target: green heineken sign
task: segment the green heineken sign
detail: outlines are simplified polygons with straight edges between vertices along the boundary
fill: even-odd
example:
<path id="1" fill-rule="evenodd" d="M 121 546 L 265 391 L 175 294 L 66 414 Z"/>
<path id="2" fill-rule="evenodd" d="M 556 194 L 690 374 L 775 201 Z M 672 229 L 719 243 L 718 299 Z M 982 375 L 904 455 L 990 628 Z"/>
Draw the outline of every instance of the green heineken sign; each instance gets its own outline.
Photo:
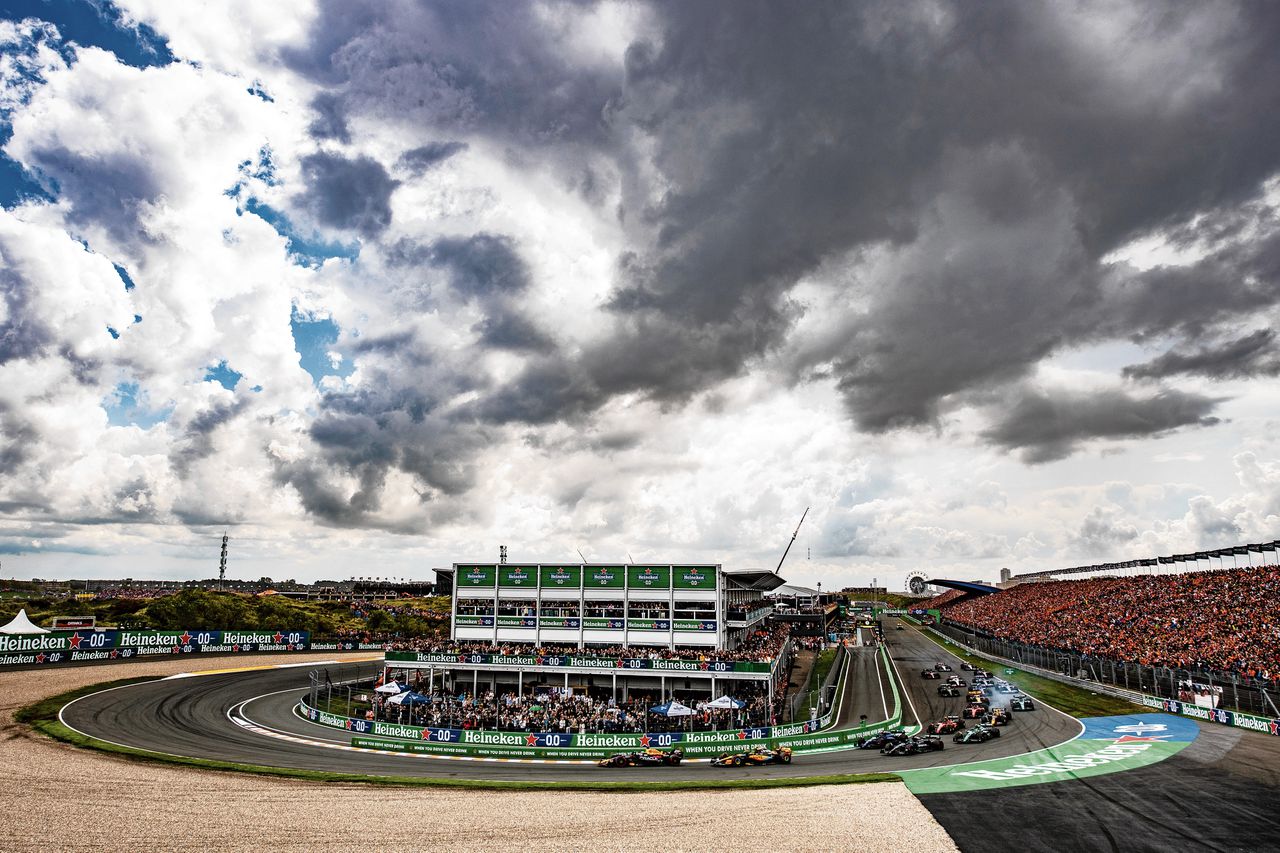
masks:
<path id="1" fill-rule="evenodd" d="M 669 589 L 671 585 L 671 571 L 669 566 L 629 566 L 627 573 L 628 588 L 635 589 L 653 588 L 658 589 Z"/>
<path id="2" fill-rule="evenodd" d="M 457 587 L 461 588 L 468 587 L 495 587 L 496 565 L 458 565 L 455 573 Z"/>
<path id="3" fill-rule="evenodd" d="M 577 589 L 581 587 L 582 571 L 581 566 L 540 566 L 541 586 L 545 588 L 558 588 Z"/>
<path id="4" fill-rule="evenodd" d="M 537 585 L 537 567 L 533 566 L 511 565 L 500 565 L 499 570 L 499 587 L 522 587 L 531 588 Z"/>
<path id="5" fill-rule="evenodd" d="M 585 566 L 586 576 L 584 585 L 589 588 L 622 588 L 625 583 L 624 566 Z"/>
<path id="6" fill-rule="evenodd" d="M 674 566 L 673 571 L 674 588 L 679 589 L 715 589 L 715 566 Z"/>

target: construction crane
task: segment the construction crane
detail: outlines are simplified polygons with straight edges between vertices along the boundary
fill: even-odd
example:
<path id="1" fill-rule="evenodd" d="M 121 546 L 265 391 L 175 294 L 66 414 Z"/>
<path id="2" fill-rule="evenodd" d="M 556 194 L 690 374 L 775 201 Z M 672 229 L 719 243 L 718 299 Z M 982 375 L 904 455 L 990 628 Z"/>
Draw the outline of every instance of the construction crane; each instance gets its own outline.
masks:
<path id="1" fill-rule="evenodd" d="M 798 536 L 799 531 L 810 507 L 806 507 L 798 524 L 779 562 L 775 573 L 780 571 L 790 549 Z"/>

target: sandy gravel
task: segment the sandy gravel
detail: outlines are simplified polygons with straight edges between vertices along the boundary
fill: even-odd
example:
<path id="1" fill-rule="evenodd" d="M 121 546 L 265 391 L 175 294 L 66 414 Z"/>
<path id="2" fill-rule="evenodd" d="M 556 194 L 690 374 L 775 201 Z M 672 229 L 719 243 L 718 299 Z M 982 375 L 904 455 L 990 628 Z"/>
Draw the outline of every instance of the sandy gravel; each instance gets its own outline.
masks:
<path id="1" fill-rule="evenodd" d="M 272 851 L 503 850 L 763 850 L 954 851 L 956 847 L 924 807 L 899 783 L 750 791 L 643 793 L 484 792 L 329 785 L 148 765 L 70 747 L 30 733 L 12 722 L 13 710 L 36 699 L 87 684 L 144 674 L 169 674 L 192 670 L 192 659 L 0 674 L 0 850 L 268 850 Z M 202 669 L 302 661 L 306 656 L 274 656 L 198 661 Z M 316 654 L 315 660 L 367 656 Z"/>

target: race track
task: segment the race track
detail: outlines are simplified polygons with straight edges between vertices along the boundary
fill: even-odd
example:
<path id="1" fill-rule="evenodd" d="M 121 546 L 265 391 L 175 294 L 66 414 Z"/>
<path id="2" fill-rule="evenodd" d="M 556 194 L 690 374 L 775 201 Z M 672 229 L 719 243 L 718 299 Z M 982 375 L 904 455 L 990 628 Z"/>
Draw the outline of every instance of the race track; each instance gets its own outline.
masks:
<path id="1" fill-rule="evenodd" d="M 487 780 L 540 781 L 701 780 L 711 778 L 795 777 L 904 770 L 1022 754 L 1074 738 L 1082 729 L 1077 721 L 1042 705 L 1034 712 L 1018 714 L 999 739 L 976 745 L 953 745 L 948 737 L 945 751 L 901 758 L 887 758 L 874 751 L 844 750 L 815 754 L 797 754 L 794 764 L 755 768 L 715 768 L 701 762 L 688 762 L 678 768 L 636 768 L 608 770 L 580 764 L 468 759 L 384 754 L 349 749 L 350 733 L 309 723 L 292 712 L 308 685 L 308 667 L 214 674 L 144 683 L 90 695 L 64 708 L 62 721 L 78 731 L 109 742 L 162 753 L 278 767 L 358 774 Z M 921 679 L 919 671 L 937 661 L 948 661 L 959 673 L 959 661 L 914 630 L 889 631 L 889 652 L 904 686 L 904 720 L 926 722 L 960 710 L 963 699 L 938 697 L 937 681 Z M 847 721 L 865 713 L 872 722 L 882 718 L 888 683 L 871 650 L 856 651 L 841 706 L 840 720 Z M 372 661 L 364 666 L 372 674 L 379 664 Z"/>

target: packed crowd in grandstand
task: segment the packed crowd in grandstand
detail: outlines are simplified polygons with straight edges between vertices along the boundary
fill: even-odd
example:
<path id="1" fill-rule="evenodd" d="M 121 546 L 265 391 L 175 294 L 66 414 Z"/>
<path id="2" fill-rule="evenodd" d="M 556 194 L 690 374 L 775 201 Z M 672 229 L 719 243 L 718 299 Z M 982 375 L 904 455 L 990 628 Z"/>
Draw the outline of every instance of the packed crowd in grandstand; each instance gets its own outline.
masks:
<path id="1" fill-rule="evenodd" d="M 768 696 L 759 687 L 739 683 L 734 686 L 734 698 L 747 703 L 744 708 L 734 711 L 706 708 L 706 701 L 689 703 L 696 713 L 683 717 L 667 717 L 650 710 L 660 699 L 649 695 L 616 702 L 610 698 L 600 698 L 553 689 L 522 695 L 506 692 L 496 695 L 491 691 L 450 695 L 439 692 L 424 695 L 431 701 L 418 704 L 392 704 L 381 698 L 376 699 L 368 718 L 413 725 L 447 728 L 536 732 L 601 733 L 652 732 L 683 730 L 706 730 L 771 725 L 782 709 L 783 696 L 779 692 L 770 708 Z"/>
<path id="2" fill-rule="evenodd" d="M 591 646 L 581 649 L 574 645 L 552 644 L 534 645 L 502 642 L 496 645 L 486 642 L 460 642 L 444 637 L 423 637 L 392 643 L 391 649 L 451 655 L 482 654 L 496 654 L 513 656 L 579 655 L 584 656 L 623 658 L 670 659 L 676 660 L 769 662 L 777 658 L 789 635 L 789 625 L 782 624 L 755 631 L 733 650 L 681 647 L 672 648 L 637 646 Z"/>
<path id="3" fill-rule="evenodd" d="M 947 621 L 997 637 L 1036 646 L 1144 665 L 1228 672 L 1261 682 L 1280 682 L 1280 566 L 1261 566 L 1216 571 L 1033 583 L 1025 583 L 997 593 L 956 603 L 943 595 L 932 600 L 927 606 L 941 609 Z"/>

